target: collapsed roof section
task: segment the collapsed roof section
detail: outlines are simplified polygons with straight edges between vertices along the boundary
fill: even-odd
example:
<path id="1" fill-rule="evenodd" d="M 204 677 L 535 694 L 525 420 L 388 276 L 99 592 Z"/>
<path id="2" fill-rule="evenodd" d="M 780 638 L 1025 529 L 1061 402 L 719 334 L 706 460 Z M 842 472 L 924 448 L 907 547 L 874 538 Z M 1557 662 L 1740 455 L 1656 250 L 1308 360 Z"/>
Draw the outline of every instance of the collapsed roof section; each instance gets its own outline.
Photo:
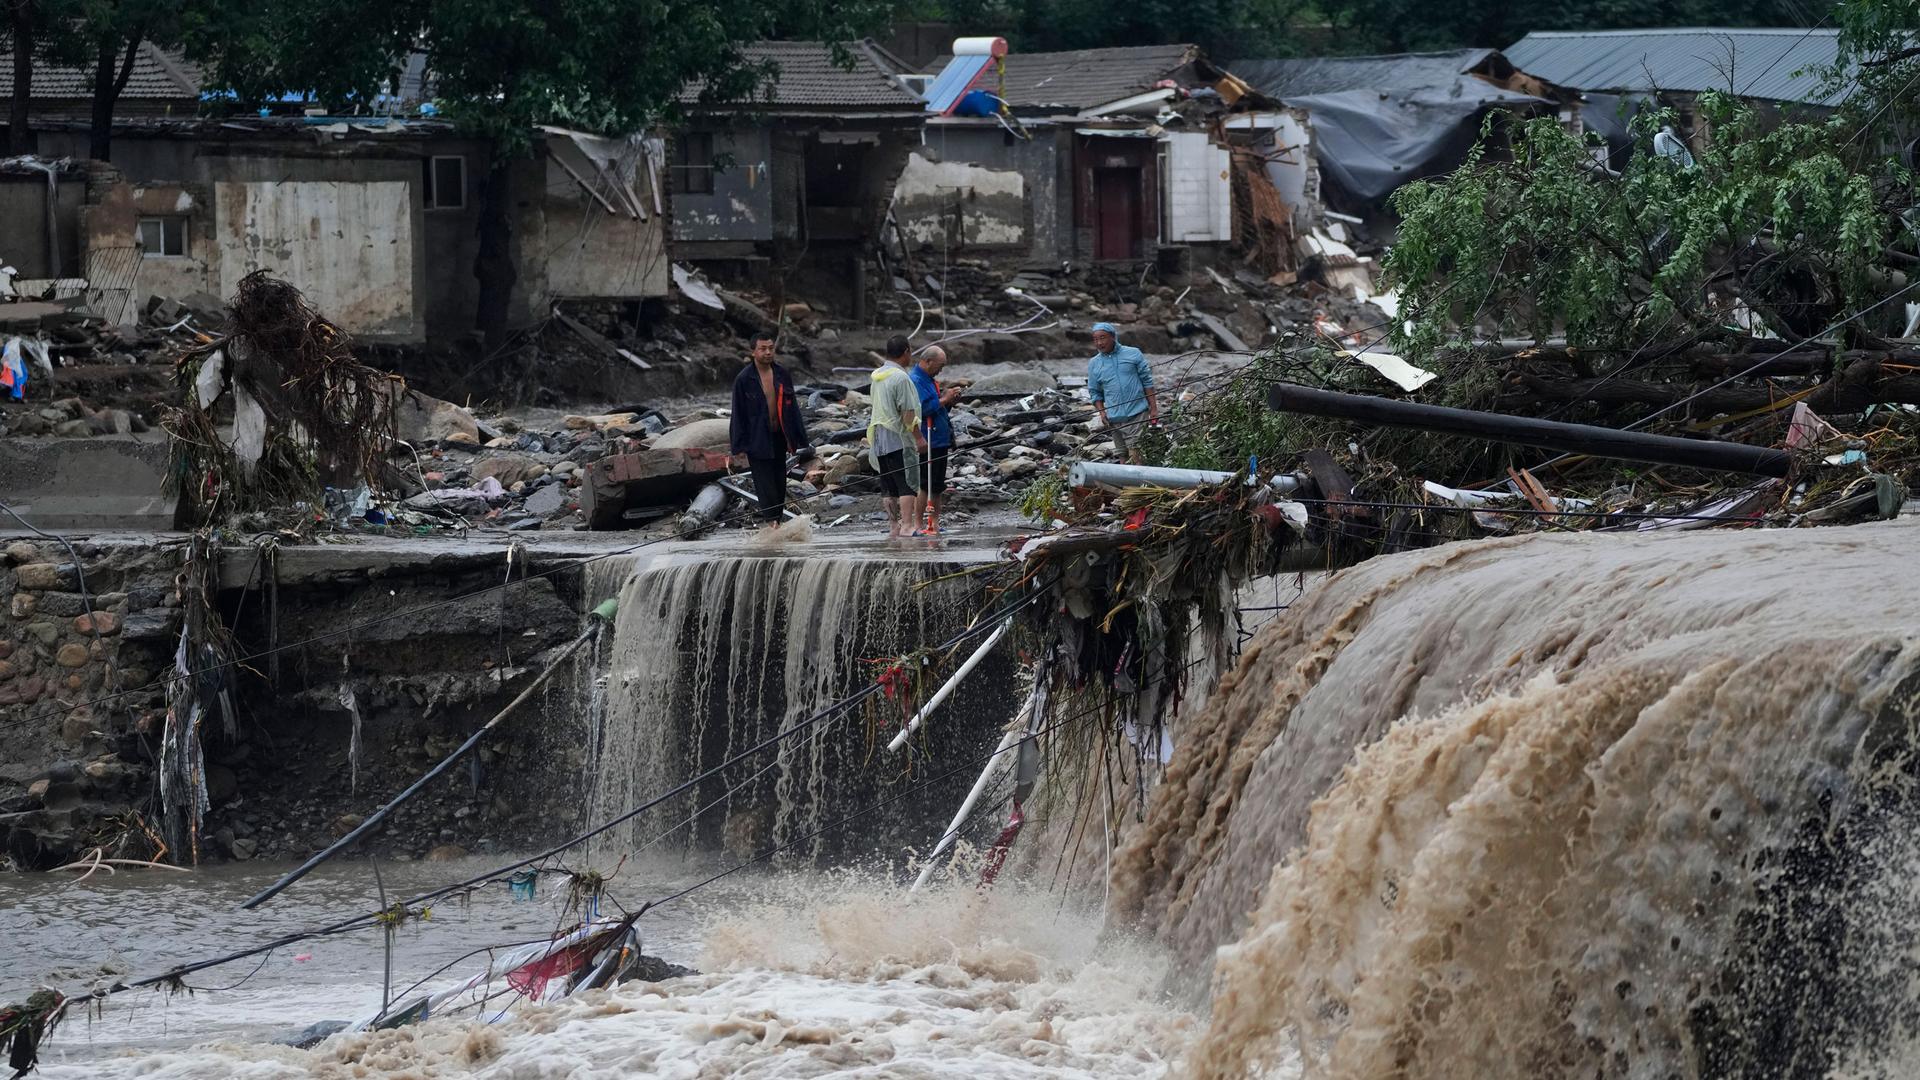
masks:
<path id="1" fill-rule="evenodd" d="M 1353 210 L 1377 205 L 1405 182 L 1451 170 L 1470 151 L 1488 109 L 1506 109 L 1529 113 L 1554 110 L 1560 91 L 1533 73 L 1520 70 L 1498 50 L 1472 49 L 1447 52 L 1332 58 L 1254 60 L 1237 62 L 1235 70 L 1263 93 L 1310 112 L 1317 152 L 1330 199 Z"/>

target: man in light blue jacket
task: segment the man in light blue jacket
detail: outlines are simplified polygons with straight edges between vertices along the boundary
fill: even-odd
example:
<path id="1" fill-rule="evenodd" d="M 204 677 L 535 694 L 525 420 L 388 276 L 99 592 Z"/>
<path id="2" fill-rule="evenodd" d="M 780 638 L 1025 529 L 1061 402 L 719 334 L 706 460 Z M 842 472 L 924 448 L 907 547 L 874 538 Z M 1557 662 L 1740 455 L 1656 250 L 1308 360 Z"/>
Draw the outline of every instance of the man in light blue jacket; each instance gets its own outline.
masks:
<path id="1" fill-rule="evenodd" d="M 1097 352 L 1090 360 L 1087 379 L 1090 398 L 1104 425 L 1110 433 L 1116 447 L 1131 463 L 1138 464 L 1144 460 L 1136 442 L 1148 425 L 1157 425 L 1159 421 L 1157 398 L 1148 362 L 1138 348 L 1117 344 L 1117 327 L 1102 321 L 1093 327 L 1092 336 Z"/>

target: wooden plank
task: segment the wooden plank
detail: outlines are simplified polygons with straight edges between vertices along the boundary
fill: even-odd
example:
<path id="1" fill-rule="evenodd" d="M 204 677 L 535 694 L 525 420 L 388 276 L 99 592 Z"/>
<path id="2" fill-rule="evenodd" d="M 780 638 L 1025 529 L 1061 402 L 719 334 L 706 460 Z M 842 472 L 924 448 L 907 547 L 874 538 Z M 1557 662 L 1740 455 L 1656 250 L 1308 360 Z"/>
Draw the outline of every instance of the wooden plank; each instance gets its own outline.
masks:
<path id="1" fill-rule="evenodd" d="M 1508 474 L 1522 495 L 1534 510 L 1541 512 L 1540 522 L 1544 524 L 1551 521 L 1557 507 L 1542 485 L 1527 469 L 1516 470 L 1509 467 Z"/>
<path id="2" fill-rule="evenodd" d="M 629 351 L 616 345 L 598 333 L 572 317 L 556 306 L 552 310 L 553 316 L 583 341 L 600 351 L 611 359 L 623 359 L 643 370 L 651 370 L 651 364 Z"/>
<path id="3" fill-rule="evenodd" d="M 577 170 L 549 146 L 549 156 L 561 166 L 584 190 L 604 207 L 609 214 L 617 214 L 618 212 L 612 203 L 598 192 Z"/>
<path id="4" fill-rule="evenodd" d="M 1248 352 L 1252 351 L 1244 340 L 1238 337 L 1223 321 L 1212 315 L 1200 312 L 1196 318 L 1219 342 L 1224 349 L 1236 352 Z"/>

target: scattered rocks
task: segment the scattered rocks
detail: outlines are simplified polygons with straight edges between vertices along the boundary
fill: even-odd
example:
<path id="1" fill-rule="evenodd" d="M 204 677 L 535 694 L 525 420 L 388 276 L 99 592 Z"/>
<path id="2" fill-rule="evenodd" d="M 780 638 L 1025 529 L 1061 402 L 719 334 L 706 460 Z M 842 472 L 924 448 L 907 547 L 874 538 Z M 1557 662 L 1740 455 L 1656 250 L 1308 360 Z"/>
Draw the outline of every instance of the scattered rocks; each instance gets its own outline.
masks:
<path id="1" fill-rule="evenodd" d="M 56 662 L 65 668 L 74 669 L 83 667 L 91 660 L 86 646 L 76 643 L 69 643 L 61 646 L 56 654 Z"/>
<path id="2" fill-rule="evenodd" d="M 109 636 L 116 634 L 120 628 L 120 616 L 110 611 L 96 611 L 90 614 L 82 614 L 74 618 L 73 625 L 76 633 Z"/>
<path id="3" fill-rule="evenodd" d="M 502 454 L 481 459 L 472 466 L 472 477 L 477 480 L 493 477 L 504 486 L 530 481 L 546 474 L 547 467 L 533 458 L 517 454 Z"/>
<path id="4" fill-rule="evenodd" d="M 449 844 L 436 845 L 424 854 L 424 861 L 433 862 L 450 862 L 469 857 L 469 851 L 456 844 Z"/>
<path id="5" fill-rule="evenodd" d="M 469 411 L 455 404 L 409 389 L 396 404 L 395 415 L 397 433 L 400 438 L 419 447 L 449 441 L 478 443 L 481 432 L 477 421 Z"/>
<path id="6" fill-rule="evenodd" d="M 524 508 L 528 513 L 542 518 L 550 516 L 565 508 L 571 501 L 571 494 L 564 485 L 552 484 L 540 488 L 527 498 Z"/>
<path id="7" fill-rule="evenodd" d="M 19 566 L 15 572 L 15 581 L 18 588 L 36 590 L 65 589 L 77 583 L 77 576 L 72 564 L 34 563 Z"/>
<path id="8" fill-rule="evenodd" d="M 40 614 L 61 618 L 70 618 L 82 615 L 89 609 L 87 599 L 78 593 L 62 592 L 45 592 L 38 597 L 37 609 Z"/>

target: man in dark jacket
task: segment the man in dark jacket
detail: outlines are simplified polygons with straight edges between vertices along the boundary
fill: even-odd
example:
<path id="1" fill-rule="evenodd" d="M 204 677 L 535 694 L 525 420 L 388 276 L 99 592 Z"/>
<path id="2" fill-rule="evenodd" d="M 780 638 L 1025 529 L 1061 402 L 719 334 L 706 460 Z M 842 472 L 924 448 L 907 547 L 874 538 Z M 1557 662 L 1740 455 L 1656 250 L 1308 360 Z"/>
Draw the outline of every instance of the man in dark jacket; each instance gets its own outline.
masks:
<path id="1" fill-rule="evenodd" d="M 775 339 L 771 333 L 763 332 L 754 336 L 750 363 L 743 368 L 733 383 L 731 413 L 731 452 L 744 458 L 751 474 L 759 508 L 758 513 L 762 521 L 779 522 L 785 512 L 787 459 L 791 453 L 804 455 L 810 446 L 788 370 L 775 362 Z"/>

